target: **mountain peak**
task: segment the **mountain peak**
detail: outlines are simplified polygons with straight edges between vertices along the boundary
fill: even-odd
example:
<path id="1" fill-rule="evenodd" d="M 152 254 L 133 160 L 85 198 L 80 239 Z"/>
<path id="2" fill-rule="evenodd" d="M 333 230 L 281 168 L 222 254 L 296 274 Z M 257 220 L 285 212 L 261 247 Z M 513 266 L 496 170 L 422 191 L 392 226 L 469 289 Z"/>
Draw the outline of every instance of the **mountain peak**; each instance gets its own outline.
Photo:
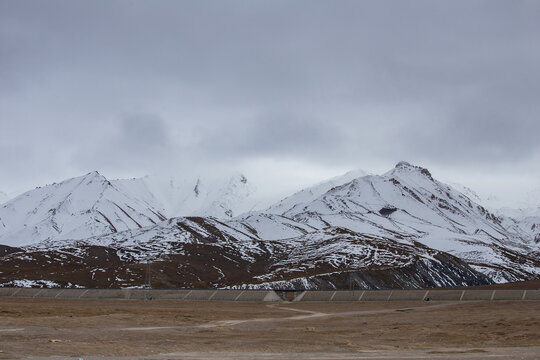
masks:
<path id="1" fill-rule="evenodd" d="M 231 174 L 230 175 L 229 179 L 229 183 L 236 183 L 240 182 L 243 184 L 247 184 L 248 180 L 246 176 L 242 173 L 238 171 L 236 171 Z"/>
<path id="2" fill-rule="evenodd" d="M 410 162 L 405 161 L 402 161 L 398 162 L 395 166 L 396 169 L 401 168 L 409 168 L 414 166 L 409 163 Z"/>
<path id="3" fill-rule="evenodd" d="M 366 176 L 369 174 L 365 171 L 361 169 L 357 168 L 358 169 L 354 169 L 347 172 L 343 175 L 339 177 L 335 177 L 334 179 L 340 178 L 354 179 Z"/>
<path id="4" fill-rule="evenodd" d="M 108 179 L 97 171 L 92 171 L 82 176 L 82 178 L 88 184 L 92 183 L 93 181 L 106 182 L 109 186 L 110 184 L 110 183 Z"/>
<path id="5" fill-rule="evenodd" d="M 401 161 L 396 164 L 395 169 L 398 170 L 417 171 L 424 175 L 430 179 L 433 180 L 432 176 L 428 169 L 419 166 L 413 165 L 408 162 L 404 161 Z"/>
<path id="6" fill-rule="evenodd" d="M 44 240 L 81 239 L 97 235 L 107 234 L 152 225 L 165 219 L 161 214 L 161 206 L 152 197 L 144 187 L 117 181 L 115 186 L 96 170 L 81 176 L 68 179 L 26 192 L 4 204 L 0 209 L 0 241 L 9 244 L 24 245 Z"/>
<path id="7" fill-rule="evenodd" d="M 89 177 L 87 178 L 94 177 L 103 177 L 103 175 L 101 175 L 97 170 L 93 170 L 95 171 L 92 171 L 84 175 L 84 177 Z"/>

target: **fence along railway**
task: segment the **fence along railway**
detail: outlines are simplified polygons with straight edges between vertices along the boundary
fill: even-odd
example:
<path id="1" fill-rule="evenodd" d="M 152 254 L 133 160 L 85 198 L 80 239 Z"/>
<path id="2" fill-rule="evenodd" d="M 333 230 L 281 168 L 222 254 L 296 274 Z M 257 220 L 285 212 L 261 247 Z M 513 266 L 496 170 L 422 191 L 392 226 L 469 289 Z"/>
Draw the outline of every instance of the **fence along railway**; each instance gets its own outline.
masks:
<path id="1" fill-rule="evenodd" d="M 0 289 L 0 297 L 24 298 L 61 299 L 107 299 L 130 300 L 173 300 L 196 301 L 246 301 L 263 302 L 287 301 L 302 302 L 317 301 L 326 302 L 349 301 L 460 301 L 540 300 L 540 290 L 518 290 L 498 289 L 482 290 L 476 289 L 454 290 L 437 289 L 411 290 L 360 290 L 348 291 L 344 290 L 332 291 L 285 291 L 263 290 L 220 290 L 180 289 L 176 290 L 142 289 L 99 289 L 45 288 L 11 288 L 5 287 Z"/>

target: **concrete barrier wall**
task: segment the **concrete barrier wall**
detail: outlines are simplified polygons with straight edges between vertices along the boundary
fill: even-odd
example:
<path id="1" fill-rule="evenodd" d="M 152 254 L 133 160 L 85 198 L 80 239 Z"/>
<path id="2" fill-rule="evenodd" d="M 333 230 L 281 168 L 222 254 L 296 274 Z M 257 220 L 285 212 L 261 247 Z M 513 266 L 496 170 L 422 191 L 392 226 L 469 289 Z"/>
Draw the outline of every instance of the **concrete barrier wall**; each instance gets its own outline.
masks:
<path id="1" fill-rule="evenodd" d="M 143 300 L 166 300 L 221 301 L 279 301 L 282 299 L 272 290 L 191 290 L 187 289 L 177 290 L 135 289 L 62 289 L 54 288 L 50 289 L 30 288 L 0 288 L 0 297 L 41 298 L 76 299 L 120 299 Z"/>
<path id="2" fill-rule="evenodd" d="M 33 297 L 38 298 L 54 298 L 64 290 L 60 289 L 41 289 L 43 290 L 39 292 Z"/>
<path id="3" fill-rule="evenodd" d="M 0 288 L 0 297 L 9 297 L 13 295 L 16 291 L 21 291 L 17 288 Z"/>
<path id="4" fill-rule="evenodd" d="M 14 297 L 22 297 L 31 298 L 35 296 L 43 289 L 24 288 L 20 288 L 19 290 L 14 292 L 11 296 Z"/>
<path id="5" fill-rule="evenodd" d="M 332 299 L 332 301 L 358 301 L 360 297 L 365 292 L 361 290 L 358 291 L 336 291 Z"/>
<path id="6" fill-rule="evenodd" d="M 85 293 L 89 291 L 89 289 L 65 289 L 55 296 L 57 297 L 55 298 L 64 298 L 69 299 L 73 298 L 74 299 L 78 298 Z"/>
<path id="7" fill-rule="evenodd" d="M 388 301 L 394 290 L 366 290 L 361 296 L 359 299 L 361 301 Z"/>
<path id="8" fill-rule="evenodd" d="M 492 300 L 523 300 L 524 290 L 494 290 L 494 292 L 492 295 Z"/>
<path id="9" fill-rule="evenodd" d="M 130 290 L 130 299 L 136 299 L 159 300 L 183 300 L 189 294 L 191 290 Z"/>
<path id="10" fill-rule="evenodd" d="M 0 296 L 7 296 L 11 297 L 21 290 L 22 289 L 16 288 L 2 288 L 2 291 L 0 291 Z"/>
<path id="11" fill-rule="evenodd" d="M 87 291 L 81 294 L 78 298 L 85 299 L 129 299 L 129 292 L 121 289 L 94 289 L 91 291 Z"/>
<path id="12" fill-rule="evenodd" d="M 215 290 L 193 290 L 186 294 L 186 295 L 183 300 L 209 300 L 212 295 L 217 291 Z"/>
<path id="13" fill-rule="evenodd" d="M 274 291 L 268 291 L 264 298 L 263 297 L 263 301 L 268 302 L 274 302 L 283 301 L 279 295 Z"/>
<path id="14" fill-rule="evenodd" d="M 212 300 L 217 301 L 234 301 L 238 299 L 245 291 L 243 290 L 221 290 L 216 292 L 212 298 Z"/>
<path id="15" fill-rule="evenodd" d="M 425 290 L 403 290 L 401 291 L 393 291 L 391 295 L 390 296 L 389 301 L 408 301 L 412 300 L 417 301 L 421 301 L 425 299 L 428 294 L 429 291 Z"/>
<path id="16" fill-rule="evenodd" d="M 331 301 L 336 291 L 306 291 L 306 292 L 301 295 L 303 295 L 300 301 Z"/>
<path id="17" fill-rule="evenodd" d="M 91 299 L 172 300 L 213 301 L 283 301 L 274 290 L 191 290 L 187 289 L 177 290 L 133 289 L 62 289 L 54 288 L 50 289 L 30 288 L 0 288 L 0 297 L 25 298 Z M 540 300 L 540 290 L 447 290 L 432 289 L 428 290 L 367 290 L 345 291 L 306 291 L 299 293 L 293 301 L 421 301 L 425 300 L 436 301 L 487 301 L 510 300 Z"/>
<path id="18" fill-rule="evenodd" d="M 523 299 L 526 300 L 540 300 L 540 290 L 525 290 L 524 296 Z"/>
<path id="19" fill-rule="evenodd" d="M 426 300 L 427 299 L 434 301 L 457 301 L 461 300 L 463 295 L 465 291 L 463 290 L 430 290 L 426 296 Z"/>
<path id="20" fill-rule="evenodd" d="M 492 297 L 494 290 L 468 290 L 470 291 L 465 291 L 461 300 L 465 301 L 469 301 L 473 300 L 477 301 L 482 300 L 492 300 Z"/>
<path id="21" fill-rule="evenodd" d="M 128 299 L 135 300 L 145 300 L 154 299 L 155 297 L 152 290 L 145 290 L 139 289 L 138 291 L 134 291 L 130 289 L 127 289 L 129 295 Z M 163 296 L 167 297 L 167 294 L 163 294 Z"/>
<path id="22" fill-rule="evenodd" d="M 376 290 L 354 291 L 336 291 L 332 293 L 331 291 L 306 291 L 297 296 L 294 301 L 424 301 L 487 301 L 510 300 L 540 300 L 540 290 L 509 290 L 505 289 L 495 290 L 453 290 L 432 289 L 428 290 Z"/>
<path id="23" fill-rule="evenodd" d="M 281 301 L 281 298 L 272 290 L 256 291 L 258 290 L 252 290 L 250 291 L 245 291 L 240 294 L 238 298 L 234 299 L 237 301 Z"/>

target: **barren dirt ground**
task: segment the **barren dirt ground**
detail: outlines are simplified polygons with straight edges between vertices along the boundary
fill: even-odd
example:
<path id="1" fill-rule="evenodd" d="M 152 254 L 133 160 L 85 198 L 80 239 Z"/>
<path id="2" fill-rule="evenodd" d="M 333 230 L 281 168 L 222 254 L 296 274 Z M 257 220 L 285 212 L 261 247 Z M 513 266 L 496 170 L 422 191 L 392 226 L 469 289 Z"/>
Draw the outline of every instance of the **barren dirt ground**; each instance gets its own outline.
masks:
<path id="1" fill-rule="evenodd" d="M 85 359 L 216 359 L 385 359 L 403 358 L 414 359 L 449 358 L 485 359 L 492 358 L 540 359 L 540 301 L 452 302 L 258 303 L 220 302 L 89 300 L 59 300 L 0 298 L 0 359 L 80 358 Z"/>

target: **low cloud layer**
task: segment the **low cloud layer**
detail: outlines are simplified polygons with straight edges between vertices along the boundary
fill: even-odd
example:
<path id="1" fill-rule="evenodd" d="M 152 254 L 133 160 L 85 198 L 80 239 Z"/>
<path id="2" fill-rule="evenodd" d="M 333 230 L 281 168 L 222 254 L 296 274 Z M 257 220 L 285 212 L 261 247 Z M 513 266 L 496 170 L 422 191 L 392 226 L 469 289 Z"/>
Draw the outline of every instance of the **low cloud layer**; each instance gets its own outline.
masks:
<path id="1" fill-rule="evenodd" d="M 260 1 L 112 1 L 107 3 L 50 1 L 3 1 L 0 6 L 0 190 L 13 191 L 97 169 L 111 176 L 138 176 L 161 170 L 187 172 L 205 168 L 222 167 L 260 169 L 253 176 L 262 177 L 260 163 L 274 164 L 266 172 L 289 171 L 292 162 L 298 174 L 315 172 L 323 176 L 358 167 L 379 173 L 403 158 L 431 168 L 435 174 L 512 197 L 512 182 L 540 184 L 540 140 L 540 101 L 540 3 L 532 1 L 468 1 L 446 2 L 420 1 Z M 502 184 L 488 185 L 494 177 L 508 179 Z"/>

